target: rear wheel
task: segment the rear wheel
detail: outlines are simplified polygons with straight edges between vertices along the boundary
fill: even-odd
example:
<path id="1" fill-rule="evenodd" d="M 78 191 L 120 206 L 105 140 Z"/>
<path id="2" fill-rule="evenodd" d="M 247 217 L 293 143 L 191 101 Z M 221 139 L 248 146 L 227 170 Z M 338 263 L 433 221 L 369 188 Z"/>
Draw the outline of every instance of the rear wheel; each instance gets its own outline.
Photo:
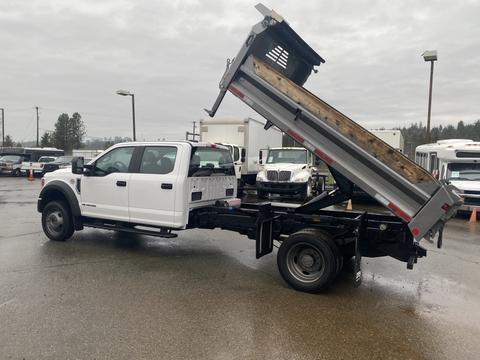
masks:
<path id="1" fill-rule="evenodd" d="M 292 287 L 297 290 L 314 293 L 325 290 L 336 277 L 341 269 L 342 264 L 340 251 L 329 235 L 327 233 L 314 229 L 306 229 L 290 235 L 288 239 L 282 243 L 277 255 L 277 262 L 280 273 L 285 281 Z"/>
<path id="2" fill-rule="evenodd" d="M 57 241 L 64 241 L 71 237 L 74 231 L 73 222 L 67 203 L 64 201 L 52 201 L 46 205 L 42 212 L 42 227 L 44 232 L 50 240 Z"/>
<path id="3" fill-rule="evenodd" d="M 21 170 L 18 168 L 17 168 L 13 170 L 13 174 L 14 176 L 19 177 L 21 174 Z"/>

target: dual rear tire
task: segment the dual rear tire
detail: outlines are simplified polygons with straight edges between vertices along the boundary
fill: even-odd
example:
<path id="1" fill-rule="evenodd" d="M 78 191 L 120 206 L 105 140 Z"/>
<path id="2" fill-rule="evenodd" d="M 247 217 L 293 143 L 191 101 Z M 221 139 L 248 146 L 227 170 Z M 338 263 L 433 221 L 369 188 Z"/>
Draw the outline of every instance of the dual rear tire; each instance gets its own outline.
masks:
<path id="1" fill-rule="evenodd" d="M 290 235 L 288 239 L 282 243 L 277 255 L 277 264 L 282 278 L 293 288 L 300 291 L 315 293 L 326 290 L 329 286 L 337 277 L 343 266 L 343 257 L 340 250 L 328 233 L 317 229 L 305 229 Z"/>

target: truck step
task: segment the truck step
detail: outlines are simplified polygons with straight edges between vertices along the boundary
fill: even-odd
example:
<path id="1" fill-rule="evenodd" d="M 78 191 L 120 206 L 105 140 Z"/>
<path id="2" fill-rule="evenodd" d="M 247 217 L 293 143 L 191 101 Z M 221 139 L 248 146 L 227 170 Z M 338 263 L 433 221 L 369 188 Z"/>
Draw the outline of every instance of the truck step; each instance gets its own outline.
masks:
<path id="1" fill-rule="evenodd" d="M 142 229 L 140 228 L 132 227 L 116 224 L 111 224 L 95 222 L 90 222 L 88 223 L 84 223 L 84 226 L 98 228 L 108 230 L 113 230 L 144 235 L 154 236 L 158 237 L 167 238 L 174 238 L 178 237 L 178 234 L 172 233 L 168 229 L 148 230 L 151 229 L 158 229 L 156 228 Z"/>

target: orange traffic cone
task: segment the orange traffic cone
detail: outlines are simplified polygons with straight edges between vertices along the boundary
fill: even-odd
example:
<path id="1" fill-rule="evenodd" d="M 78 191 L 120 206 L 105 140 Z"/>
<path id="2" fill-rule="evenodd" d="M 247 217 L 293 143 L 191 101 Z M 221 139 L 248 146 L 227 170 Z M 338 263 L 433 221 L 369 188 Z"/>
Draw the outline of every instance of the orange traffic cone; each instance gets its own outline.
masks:
<path id="1" fill-rule="evenodd" d="M 30 170 L 29 173 L 28 181 L 34 181 L 33 170 Z"/>
<path id="2" fill-rule="evenodd" d="M 471 223 L 475 223 L 477 219 L 477 208 L 473 208 L 469 221 Z"/>
<path id="3" fill-rule="evenodd" d="M 346 208 L 346 210 L 353 210 L 352 204 L 352 200 L 350 199 L 349 198 Z"/>

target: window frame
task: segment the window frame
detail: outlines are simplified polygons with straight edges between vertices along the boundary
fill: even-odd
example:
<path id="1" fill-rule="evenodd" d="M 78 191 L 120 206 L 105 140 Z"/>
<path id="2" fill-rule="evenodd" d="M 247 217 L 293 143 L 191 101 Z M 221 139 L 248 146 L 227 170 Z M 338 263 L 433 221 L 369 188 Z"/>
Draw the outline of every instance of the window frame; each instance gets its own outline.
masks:
<path id="1" fill-rule="evenodd" d="M 120 147 L 116 147 L 105 153 L 102 153 L 91 165 L 92 167 L 90 176 L 98 177 L 102 177 L 107 176 L 111 174 L 118 173 L 123 174 L 132 172 L 133 165 L 135 164 L 135 154 L 137 150 L 137 147 L 133 146 L 118 146 Z M 114 151 L 121 149 L 125 149 L 126 148 L 131 148 L 133 149 L 131 159 L 130 157 L 130 162 L 126 172 L 113 172 L 109 173 L 101 174 L 96 173 L 97 163 L 99 161 L 104 157 L 107 156 Z"/>
<path id="2" fill-rule="evenodd" d="M 133 172 L 142 174 L 159 175 L 166 175 L 170 174 L 174 172 L 177 164 L 177 158 L 179 151 L 178 146 L 171 144 L 168 145 L 146 145 L 141 147 L 141 151 L 139 151 L 138 156 L 135 158 L 136 164 L 135 168 Z M 175 149 L 175 154 L 174 165 L 171 171 L 167 173 L 162 174 L 158 173 L 144 172 L 141 171 L 143 157 L 147 148 L 171 148 Z"/>

